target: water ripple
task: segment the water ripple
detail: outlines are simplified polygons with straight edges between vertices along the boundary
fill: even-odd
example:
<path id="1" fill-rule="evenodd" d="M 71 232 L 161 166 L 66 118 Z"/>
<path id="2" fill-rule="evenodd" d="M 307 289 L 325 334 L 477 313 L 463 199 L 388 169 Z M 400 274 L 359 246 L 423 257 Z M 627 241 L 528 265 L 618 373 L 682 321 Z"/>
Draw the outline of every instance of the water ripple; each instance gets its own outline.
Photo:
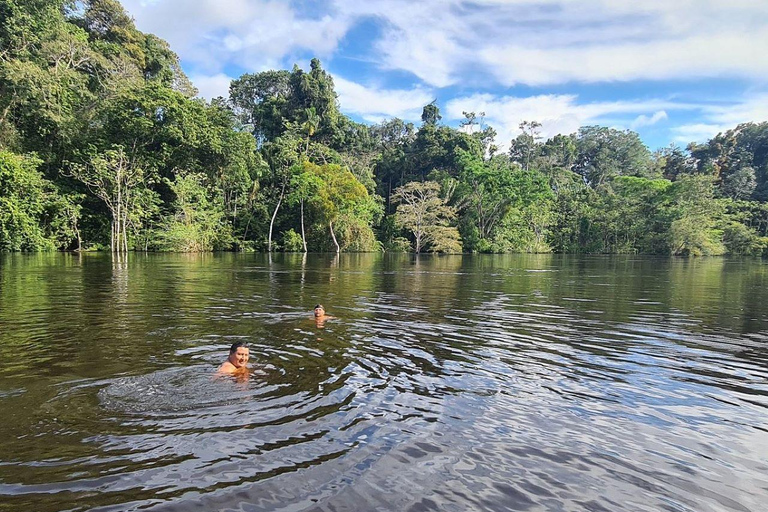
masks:
<path id="1" fill-rule="evenodd" d="M 712 269 L 631 259 L 619 266 L 612 260 L 573 259 L 437 258 L 408 260 L 368 259 L 264 262 L 253 256 L 227 256 L 199 261 L 178 256 L 135 258 L 122 267 L 99 257 L 56 268 L 14 261 L 0 271 L 0 408 L 0 510 L 190 511 L 201 510 L 479 510 L 761 512 L 768 497 L 768 390 L 767 313 L 749 306 L 763 293 L 763 266 L 742 266 L 728 278 L 740 285 L 721 290 L 706 284 Z M 248 380 L 214 376 L 232 341 L 250 341 L 253 367 Z M 315 302 L 325 302 L 336 319 L 319 326 L 309 316 Z M 715 302 L 700 293 L 702 289 L 751 294 Z M 29 352 L 33 350 L 37 372 L 29 370 Z M 41 288 L 30 292 L 30 278 Z"/>

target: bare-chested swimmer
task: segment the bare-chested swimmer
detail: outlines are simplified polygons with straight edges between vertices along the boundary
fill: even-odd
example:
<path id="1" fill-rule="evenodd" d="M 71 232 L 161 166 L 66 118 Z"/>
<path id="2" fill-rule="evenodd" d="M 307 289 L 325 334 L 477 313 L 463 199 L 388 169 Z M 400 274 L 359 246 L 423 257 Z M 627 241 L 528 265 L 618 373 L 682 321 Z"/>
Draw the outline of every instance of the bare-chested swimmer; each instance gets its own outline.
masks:
<path id="1" fill-rule="evenodd" d="M 326 315 L 324 307 L 320 304 L 317 304 L 314 309 L 313 314 L 314 312 L 314 318 L 317 328 L 324 328 L 325 321 L 337 318 L 329 315 Z"/>
<path id="2" fill-rule="evenodd" d="M 247 342 L 243 341 L 238 341 L 231 345 L 228 358 L 219 368 L 217 372 L 219 374 L 234 375 L 248 375 L 248 369 L 247 364 L 250 356 Z"/>

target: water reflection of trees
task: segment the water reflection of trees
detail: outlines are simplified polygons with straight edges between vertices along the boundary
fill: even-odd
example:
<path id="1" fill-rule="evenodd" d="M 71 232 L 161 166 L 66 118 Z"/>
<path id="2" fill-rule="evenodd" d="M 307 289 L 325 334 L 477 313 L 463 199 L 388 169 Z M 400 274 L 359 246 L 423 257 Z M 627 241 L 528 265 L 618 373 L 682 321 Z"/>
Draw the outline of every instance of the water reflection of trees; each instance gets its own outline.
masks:
<path id="1" fill-rule="evenodd" d="M 425 331 L 425 335 L 451 343 L 450 329 L 469 337 L 471 329 L 464 323 L 470 313 L 482 319 L 492 313 L 532 312 L 537 306 L 546 315 L 546 305 L 583 320 L 584 335 L 590 337 L 590 325 L 638 325 L 653 323 L 693 334 L 721 334 L 735 338 L 745 334 L 761 332 L 765 326 L 766 266 L 759 261 L 711 258 L 691 260 L 626 256 L 598 257 L 563 255 L 467 255 L 445 256 L 394 254 L 293 255 L 276 253 L 271 259 L 259 254 L 128 255 L 127 261 L 114 261 L 103 255 L 43 255 L 5 255 L 0 270 L 1 319 L 28 318 L 33 311 L 38 324 L 32 330 L 6 329 L 3 345 L 55 339 L 70 367 L 95 366 L 111 371 L 133 367 L 132 360 L 168 362 L 179 349 L 207 342 L 224 345 L 229 338 L 246 337 L 253 341 L 291 339 L 291 333 L 274 332 L 270 325 L 307 316 L 318 301 L 347 325 L 366 321 L 368 326 L 389 322 L 391 329 L 406 331 L 409 324 Z M 512 326 L 519 335 L 536 335 L 519 322 Z"/>
<path id="2" fill-rule="evenodd" d="M 530 277 L 530 265 L 521 273 L 508 266 L 508 272 L 501 279 L 477 281 L 481 277 L 468 273 L 478 286 L 489 298 L 474 309 L 474 317 L 497 323 L 495 336 L 501 339 L 506 328 L 508 341 L 517 349 L 529 351 L 531 357 L 546 354 L 549 362 L 561 360 L 584 366 L 589 371 L 600 370 L 609 378 L 620 378 L 623 371 L 615 367 L 605 372 L 605 361 L 635 358 L 630 352 L 662 350 L 661 345 L 681 347 L 681 351 L 700 350 L 723 355 L 724 360 L 735 356 L 755 361 L 754 352 L 758 345 L 742 335 L 766 327 L 766 314 L 753 306 L 763 303 L 765 266 L 754 260 L 727 260 L 714 258 L 698 260 L 638 257 L 596 257 L 554 256 L 551 271 Z M 603 359 L 598 368 L 581 356 L 576 361 L 573 354 L 591 354 Z M 690 371 L 711 377 L 703 367 Z M 746 354 L 739 354 L 744 346 L 754 347 Z"/>

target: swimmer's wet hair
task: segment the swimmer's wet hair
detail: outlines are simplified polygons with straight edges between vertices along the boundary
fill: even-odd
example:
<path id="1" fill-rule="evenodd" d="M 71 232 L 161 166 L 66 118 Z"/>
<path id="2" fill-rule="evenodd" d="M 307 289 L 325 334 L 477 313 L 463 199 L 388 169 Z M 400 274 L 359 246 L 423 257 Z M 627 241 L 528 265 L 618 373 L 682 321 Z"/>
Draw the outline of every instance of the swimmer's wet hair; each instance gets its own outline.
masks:
<path id="1" fill-rule="evenodd" d="M 322 308 L 320 309 L 325 309 L 322 304 L 316 304 L 314 308 L 315 309 Z"/>
<path id="2" fill-rule="evenodd" d="M 230 348 L 230 354 L 234 353 L 236 352 L 238 348 L 249 348 L 249 346 L 248 342 L 244 341 L 239 341 L 234 343 L 233 343 Z"/>

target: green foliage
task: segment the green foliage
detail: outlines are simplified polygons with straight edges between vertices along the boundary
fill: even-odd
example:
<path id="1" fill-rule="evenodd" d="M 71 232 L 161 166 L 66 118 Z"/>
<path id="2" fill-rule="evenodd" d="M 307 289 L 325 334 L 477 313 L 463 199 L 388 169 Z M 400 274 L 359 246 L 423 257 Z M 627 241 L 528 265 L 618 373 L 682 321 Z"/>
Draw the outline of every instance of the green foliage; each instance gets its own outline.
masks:
<path id="1" fill-rule="evenodd" d="M 291 228 L 283 233 L 283 242 L 282 247 L 285 252 L 301 252 L 303 249 L 303 240 L 300 234 L 296 232 Z"/>
<path id="2" fill-rule="evenodd" d="M 685 154 L 684 150 L 673 144 L 669 146 L 661 149 L 654 153 L 654 165 L 657 171 L 661 173 L 665 179 L 673 181 L 684 175 L 695 174 L 695 168 L 693 159 Z"/>
<path id="3" fill-rule="evenodd" d="M 652 179 L 627 176 L 617 178 L 614 182 L 615 198 L 615 210 L 620 223 L 614 228 L 616 240 L 622 245 L 618 247 L 606 247 L 606 252 L 622 252 L 662 254 L 670 252 L 668 233 L 671 217 L 669 192 L 672 188 L 672 182 L 664 179 Z"/>
<path id="4" fill-rule="evenodd" d="M 375 235 L 371 227 L 371 221 L 366 215 L 360 216 L 351 212 L 339 216 L 333 226 L 342 249 L 346 252 L 379 252 L 383 251 L 383 244 L 377 240 Z M 377 209 L 373 205 L 372 209 Z"/>
<path id="5" fill-rule="evenodd" d="M 511 142 L 509 151 L 511 159 L 518 163 L 525 171 L 529 170 L 532 162 L 537 158 L 541 151 L 539 129 L 542 125 L 535 121 L 529 122 L 524 120 L 519 127 L 522 133 Z"/>
<path id="6" fill-rule="evenodd" d="M 438 107 L 434 101 L 424 106 L 421 117 L 422 122 L 426 125 L 436 125 L 442 118 Z"/>
<path id="7" fill-rule="evenodd" d="M 600 252 L 602 248 L 596 244 L 596 239 L 601 231 L 595 225 L 594 218 L 599 207 L 595 206 L 600 199 L 598 193 L 582 183 L 580 187 L 575 187 L 567 189 L 558 194 L 554 207 L 554 221 L 549 238 L 549 243 L 555 252 L 571 253 L 594 252 Z"/>
<path id="8" fill-rule="evenodd" d="M 89 191 L 101 200 L 107 208 L 111 217 L 111 241 L 110 246 L 113 252 L 126 252 L 129 246 L 128 235 L 128 223 L 132 219 L 136 222 L 142 218 L 141 207 L 147 203 L 147 193 L 143 190 L 147 183 L 145 172 L 122 146 L 117 145 L 100 153 L 91 147 L 88 153 L 81 156 L 85 163 L 76 163 L 71 166 L 71 176 L 85 185 Z"/>
<path id="9" fill-rule="evenodd" d="M 736 222 L 730 222 L 725 228 L 723 232 L 723 242 L 729 254 L 737 255 L 756 256 L 761 256 L 768 253 L 768 237 L 761 237 L 753 230 L 743 224 Z"/>
<path id="10" fill-rule="evenodd" d="M 230 225 L 225 222 L 224 207 L 216 190 L 210 190 L 206 185 L 207 179 L 203 174 L 180 174 L 172 181 L 167 179 L 167 183 L 176 197 L 174 204 L 175 212 L 164 223 L 158 237 L 158 245 L 160 249 L 181 252 L 195 252 L 228 249 L 233 242 Z"/>
<path id="11" fill-rule="evenodd" d="M 412 250 L 412 246 L 411 241 L 404 237 L 394 237 L 390 239 L 389 238 L 388 243 L 383 244 L 382 249 L 386 252 L 409 252 Z"/>
<path id="12" fill-rule="evenodd" d="M 4 250 L 35 250 L 107 247 L 113 250 L 272 250 L 272 232 L 278 233 L 285 250 L 408 250 L 410 233 L 418 251 L 539 252 L 543 251 L 678 254 L 765 254 L 768 225 L 768 123 L 745 123 L 685 150 L 673 145 L 651 154 L 634 132 L 596 126 L 542 140 L 537 121 L 525 121 L 506 153 L 499 155 L 495 129 L 484 124 L 485 112 L 466 112 L 461 128 L 444 125 L 436 102 L 424 106 L 420 129 L 395 118 L 371 127 L 351 120 L 340 112 L 332 78 L 314 58 L 307 72 L 298 67 L 247 74 L 232 82 L 229 97 L 210 103 L 190 98 L 196 93 L 167 42 L 138 30 L 117 0 L 0 0 L 0 205 L 0 247 Z M 402 201 L 407 187 L 427 187 L 425 226 L 418 226 Z"/>
<path id="13" fill-rule="evenodd" d="M 293 173 L 291 177 L 289 200 L 290 204 L 297 204 L 302 201 L 306 201 L 315 195 L 319 189 L 323 186 L 322 180 L 312 165 L 308 165 L 307 160 L 301 165 L 297 165 L 291 168 Z"/>
<path id="14" fill-rule="evenodd" d="M 713 174 L 717 184 L 720 188 L 721 195 L 738 199 L 755 199 L 761 201 L 768 201 L 768 122 L 761 123 L 744 123 L 724 133 L 720 133 L 704 144 L 690 144 L 689 149 L 698 173 Z"/>
<path id="15" fill-rule="evenodd" d="M 5 151 L 0 151 L 0 251 L 44 251 L 69 246 L 72 223 L 77 221 L 79 210 L 70 198 L 59 195 L 53 184 L 43 178 L 37 168 L 41 161 L 34 158 L 21 156 Z"/>
<path id="16" fill-rule="evenodd" d="M 304 161 L 304 172 L 314 175 L 313 180 L 320 184 L 314 195 L 310 198 L 309 202 L 319 220 L 328 227 L 337 251 L 344 247 L 359 250 L 369 250 L 373 248 L 365 240 L 375 241 L 370 225 L 380 213 L 380 205 L 368 193 L 366 189 L 349 170 L 333 164 L 320 166 Z M 336 221 L 349 228 L 341 239 L 341 244 L 337 239 L 333 226 Z"/>
<path id="17" fill-rule="evenodd" d="M 621 175 L 630 176 L 652 177 L 653 171 L 650 153 L 635 132 L 618 130 L 596 126 L 588 126 L 580 129 L 576 141 L 577 156 L 573 169 L 576 173 L 581 175 L 588 184 L 594 188 L 598 187 Z"/>
<path id="18" fill-rule="evenodd" d="M 395 216 L 395 223 L 411 232 L 414 240 L 414 252 L 419 253 L 425 248 L 433 252 L 461 252 L 461 244 L 458 229 L 449 225 L 457 217 L 455 208 L 447 204 L 444 198 L 440 197 L 440 185 L 435 182 L 411 182 L 395 190 L 391 199 L 398 204 Z"/>
<path id="19" fill-rule="evenodd" d="M 250 128 L 257 141 L 261 143 L 272 140 L 281 135 L 285 128 L 284 121 L 291 91 L 289 80 L 290 72 L 282 70 L 280 71 L 267 71 L 256 74 L 246 74 L 233 81 L 230 86 L 230 100 L 236 113 L 244 124 Z"/>
<path id="20" fill-rule="evenodd" d="M 289 132 L 296 134 L 300 132 L 306 137 L 307 144 L 310 137 L 317 136 L 323 143 L 333 145 L 333 142 L 344 137 L 338 132 L 343 124 L 341 115 L 338 110 L 332 77 L 321 66 L 319 60 L 312 59 L 311 68 L 308 73 L 295 66 L 292 71 L 267 71 L 255 74 L 246 74 L 233 81 L 230 88 L 230 101 L 235 112 L 245 126 L 249 127 L 260 145 L 284 136 Z"/>
<path id="21" fill-rule="evenodd" d="M 482 252 L 528 251 L 532 252 L 546 250 L 545 238 L 550 218 L 548 213 L 553 194 L 544 175 L 535 170 L 524 170 L 518 164 L 510 162 L 506 156 L 494 157 L 487 161 L 469 152 L 457 149 L 461 170 L 459 177 L 458 195 L 462 204 L 467 210 L 462 238 L 470 249 Z"/>
<path id="22" fill-rule="evenodd" d="M 722 178 L 721 190 L 724 196 L 739 200 L 749 199 L 753 194 L 757 186 L 755 170 L 749 166 L 742 166 Z"/>
<path id="23" fill-rule="evenodd" d="M 714 200 L 714 184 L 712 176 L 688 176 L 676 182 L 670 187 L 673 201 L 672 209 L 674 218 L 670 226 L 670 246 L 673 254 L 694 256 L 703 255 L 720 255 L 726 253 L 726 248 L 722 242 L 722 231 L 719 227 L 719 222 L 724 212 L 723 204 Z"/>
<path id="24" fill-rule="evenodd" d="M 554 214 L 551 201 L 540 201 L 542 202 L 528 204 L 527 206 L 511 208 L 500 224 L 489 244 L 484 246 L 481 252 L 502 253 L 514 252 L 537 253 L 547 253 L 553 251 L 547 240 L 551 225 L 554 219 Z"/>

